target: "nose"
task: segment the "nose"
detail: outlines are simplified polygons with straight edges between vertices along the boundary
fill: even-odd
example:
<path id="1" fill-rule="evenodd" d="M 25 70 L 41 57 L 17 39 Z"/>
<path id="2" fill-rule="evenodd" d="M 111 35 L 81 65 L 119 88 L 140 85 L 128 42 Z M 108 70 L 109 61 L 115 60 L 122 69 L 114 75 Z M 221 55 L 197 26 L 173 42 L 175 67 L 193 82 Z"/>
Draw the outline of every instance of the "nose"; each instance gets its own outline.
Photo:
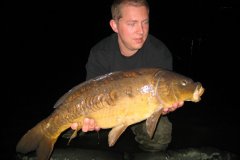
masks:
<path id="1" fill-rule="evenodd" d="M 142 34 L 144 33 L 144 27 L 142 23 L 141 22 L 138 26 L 137 31 L 137 33 Z"/>

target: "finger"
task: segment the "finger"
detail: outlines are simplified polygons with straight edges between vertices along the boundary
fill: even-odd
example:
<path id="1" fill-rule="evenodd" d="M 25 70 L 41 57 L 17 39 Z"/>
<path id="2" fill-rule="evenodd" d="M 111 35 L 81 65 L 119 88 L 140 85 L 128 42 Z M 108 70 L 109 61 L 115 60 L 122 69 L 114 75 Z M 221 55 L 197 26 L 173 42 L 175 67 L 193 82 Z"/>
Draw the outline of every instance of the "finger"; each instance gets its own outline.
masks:
<path id="1" fill-rule="evenodd" d="M 90 119 L 88 118 L 84 118 L 84 123 L 83 121 L 84 125 L 89 125 L 89 123 Z"/>
<path id="2" fill-rule="evenodd" d="M 89 123 L 90 119 L 89 118 L 85 118 L 83 122 L 83 124 L 82 131 L 85 132 L 89 131 Z"/>
<path id="3" fill-rule="evenodd" d="M 179 102 L 177 102 L 173 104 L 171 108 L 177 108 L 179 106 Z"/>
<path id="4" fill-rule="evenodd" d="M 89 130 L 93 131 L 95 128 L 95 121 L 93 119 L 89 119 Z"/>
<path id="5" fill-rule="evenodd" d="M 78 124 L 77 123 L 73 123 L 71 126 L 71 129 L 76 130 L 78 126 Z"/>
<path id="6" fill-rule="evenodd" d="M 96 126 L 95 125 L 95 130 L 98 131 L 100 130 L 100 127 Z"/>
<path id="7" fill-rule="evenodd" d="M 181 101 L 178 106 L 178 107 L 182 107 L 184 105 L 184 101 Z"/>
<path id="8" fill-rule="evenodd" d="M 162 112 L 162 115 L 165 115 L 169 112 Z"/>
<path id="9" fill-rule="evenodd" d="M 164 108 L 162 112 L 163 115 L 167 114 L 169 111 L 169 109 L 168 108 Z"/>
<path id="10" fill-rule="evenodd" d="M 89 131 L 88 126 L 89 125 L 83 125 L 82 130 L 84 132 L 88 132 Z"/>
<path id="11" fill-rule="evenodd" d="M 172 111 L 176 110 L 176 107 L 171 107 L 170 109 L 169 107 L 169 112 L 173 112 Z"/>

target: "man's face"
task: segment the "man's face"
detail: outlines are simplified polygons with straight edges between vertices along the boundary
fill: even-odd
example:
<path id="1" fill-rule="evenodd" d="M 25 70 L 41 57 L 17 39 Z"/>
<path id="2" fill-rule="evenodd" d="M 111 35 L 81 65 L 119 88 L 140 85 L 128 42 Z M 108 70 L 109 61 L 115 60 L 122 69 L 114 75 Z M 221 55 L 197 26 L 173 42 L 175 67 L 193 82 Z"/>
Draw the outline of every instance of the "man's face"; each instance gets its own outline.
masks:
<path id="1" fill-rule="evenodd" d="M 148 9 L 144 6 L 139 6 L 124 5 L 121 9 L 121 13 L 122 17 L 116 22 L 117 30 L 118 35 L 119 35 L 118 39 L 120 47 L 121 48 L 125 51 L 134 52 L 140 49 L 143 45 L 148 35 L 149 27 L 149 14 Z"/>

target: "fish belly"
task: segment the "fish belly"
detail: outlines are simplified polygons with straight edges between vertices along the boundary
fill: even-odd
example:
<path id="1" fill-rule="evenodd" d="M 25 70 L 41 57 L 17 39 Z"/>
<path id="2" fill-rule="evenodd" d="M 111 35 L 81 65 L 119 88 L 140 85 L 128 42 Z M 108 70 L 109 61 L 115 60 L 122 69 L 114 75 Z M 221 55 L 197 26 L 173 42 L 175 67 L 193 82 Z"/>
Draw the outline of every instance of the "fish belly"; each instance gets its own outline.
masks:
<path id="1" fill-rule="evenodd" d="M 154 97 L 147 95 L 138 95 L 140 96 L 131 97 L 127 97 L 123 98 L 114 105 L 112 106 L 107 106 L 98 111 L 91 114 L 89 116 L 95 120 L 98 126 L 102 128 L 112 128 L 121 124 L 124 124 L 128 126 L 135 123 L 142 121 L 148 118 L 156 109 L 159 105 L 155 99 Z"/>

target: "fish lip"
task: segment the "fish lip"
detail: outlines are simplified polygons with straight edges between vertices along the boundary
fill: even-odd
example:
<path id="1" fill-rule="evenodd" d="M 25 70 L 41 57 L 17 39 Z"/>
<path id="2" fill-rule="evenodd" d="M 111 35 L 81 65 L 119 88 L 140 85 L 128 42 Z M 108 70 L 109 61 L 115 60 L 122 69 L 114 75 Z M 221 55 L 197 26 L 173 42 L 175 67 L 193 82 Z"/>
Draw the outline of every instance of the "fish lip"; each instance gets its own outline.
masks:
<path id="1" fill-rule="evenodd" d="M 205 90 L 200 83 L 199 83 L 196 88 L 193 94 L 193 98 L 192 101 L 195 102 L 199 102 L 201 100 L 201 96 L 202 96 Z"/>

